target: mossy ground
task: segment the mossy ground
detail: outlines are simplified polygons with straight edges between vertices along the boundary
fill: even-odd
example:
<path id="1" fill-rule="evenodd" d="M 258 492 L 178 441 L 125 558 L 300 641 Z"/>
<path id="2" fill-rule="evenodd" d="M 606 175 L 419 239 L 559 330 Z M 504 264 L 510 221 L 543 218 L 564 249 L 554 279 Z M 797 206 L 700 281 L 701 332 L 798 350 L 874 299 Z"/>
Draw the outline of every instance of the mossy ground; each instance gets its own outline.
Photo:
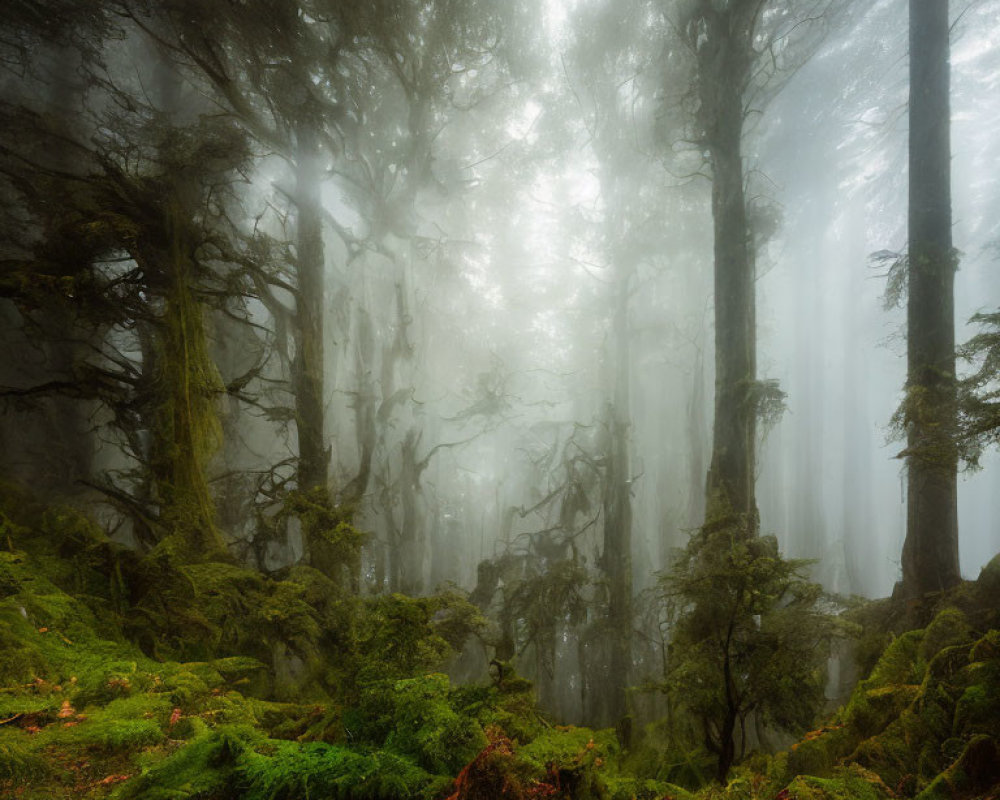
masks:
<path id="1" fill-rule="evenodd" d="M 475 612 L 455 595 L 416 599 L 396 595 L 365 601 L 352 599 L 324 577 L 303 567 L 277 581 L 222 562 L 177 567 L 168 576 L 187 582 L 166 603 L 138 589 L 146 566 L 84 517 L 68 509 L 46 508 L 6 489 L 0 492 L 0 796 L 28 800 L 112 798 L 143 800 L 297 800 L 301 798 L 468 800 L 567 798 L 583 800 L 849 800 L 1000 798 L 1000 561 L 948 597 L 926 628 L 896 634 L 869 631 L 865 647 L 879 654 L 843 709 L 784 753 L 752 756 L 736 769 L 727 786 L 711 785 L 712 759 L 700 751 L 685 752 L 671 722 L 651 726 L 624 752 L 614 731 L 552 725 L 535 708 L 530 684 L 510 673 L 493 685 L 456 687 L 434 669 L 476 621 Z M 296 661 L 295 682 L 275 680 L 275 650 Z"/>

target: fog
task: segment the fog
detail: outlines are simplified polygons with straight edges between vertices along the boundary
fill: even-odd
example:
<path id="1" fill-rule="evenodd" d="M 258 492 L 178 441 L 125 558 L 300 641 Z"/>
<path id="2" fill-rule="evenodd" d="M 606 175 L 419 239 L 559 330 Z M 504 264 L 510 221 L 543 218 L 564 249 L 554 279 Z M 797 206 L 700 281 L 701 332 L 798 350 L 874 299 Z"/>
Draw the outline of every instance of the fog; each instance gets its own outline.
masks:
<path id="1" fill-rule="evenodd" d="M 213 529 L 234 560 L 271 576 L 306 563 L 332 575 L 344 571 L 358 595 L 428 595 L 453 585 L 478 607 L 489 625 L 448 667 L 456 680 L 479 680 L 492 660 L 510 662 L 536 682 L 542 705 L 562 721 L 612 724 L 619 713 L 604 686 L 618 680 L 613 627 L 629 629 L 629 686 L 659 679 L 667 643 L 658 578 L 705 520 L 716 408 L 713 158 L 700 130 L 708 103 L 696 95 L 702 32 L 682 29 L 693 3 L 590 0 L 383 4 L 326 12 L 324 3 L 304 3 L 287 18 L 249 22 L 221 2 L 196 13 L 176 4 L 110 3 L 112 33 L 67 15 L 69 29 L 47 43 L 11 36 L 3 85 L 4 243 L 0 438 L 3 476 L 91 510 L 116 540 L 143 553 L 157 547 L 171 503 L 206 497 L 211 510 L 193 526 Z M 755 43 L 774 57 L 746 80 L 740 138 L 757 346 L 749 379 L 770 393 L 749 446 L 760 533 L 776 536 L 785 557 L 811 559 L 810 574 L 835 596 L 887 597 L 899 581 L 907 518 L 905 443 L 890 426 L 907 382 L 906 303 L 886 308 L 887 264 L 871 255 L 907 249 L 907 4 L 879 2 L 769 3 Z M 1000 2 L 951 3 L 951 135 L 956 339 L 973 337 L 972 314 L 996 310 L 1000 293 Z M 971 580 L 1000 549 L 997 455 L 988 447 L 978 468 L 958 476 L 960 573 Z M 171 364 L 170 310 L 187 301 L 204 324 L 203 427 L 184 440 Z M 336 561 L 297 497 L 309 491 L 365 534 L 355 561 Z M 146 236 L 158 211 L 132 218 L 130 209 L 155 207 L 167 177 L 178 218 Z M 189 274 L 157 255 L 180 229 L 188 231 Z M 64 197 L 50 219 L 45 192 Z M 166 462 L 191 452 L 188 468 Z M 202 334 L 182 326 L 185 343 Z"/>

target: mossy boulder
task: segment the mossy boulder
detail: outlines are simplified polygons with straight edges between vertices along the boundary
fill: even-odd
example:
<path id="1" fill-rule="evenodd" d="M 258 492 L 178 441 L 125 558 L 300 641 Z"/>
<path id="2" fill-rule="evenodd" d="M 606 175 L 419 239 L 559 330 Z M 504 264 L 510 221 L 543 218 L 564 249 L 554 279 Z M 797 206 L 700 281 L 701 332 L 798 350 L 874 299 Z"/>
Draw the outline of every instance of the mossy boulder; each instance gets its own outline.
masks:
<path id="1" fill-rule="evenodd" d="M 995 739 L 984 735 L 976 735 L 970 739 L 957 759 L 946 770 L 942 772 L 922 791 L 917 796 L 917 800 L 977 800 L 1000 793 L 1000 747 Z"/>
<path id="2" fill-rule="evenodd" d="M 846 768 L 837 770 L 833 776 L 828 778 L 821 778 L 809 776 L 799 776 L 777 795 L 782 800 L 888 800 L 896 795 L 886 786 L 879 776 L 856 766 Z"/>

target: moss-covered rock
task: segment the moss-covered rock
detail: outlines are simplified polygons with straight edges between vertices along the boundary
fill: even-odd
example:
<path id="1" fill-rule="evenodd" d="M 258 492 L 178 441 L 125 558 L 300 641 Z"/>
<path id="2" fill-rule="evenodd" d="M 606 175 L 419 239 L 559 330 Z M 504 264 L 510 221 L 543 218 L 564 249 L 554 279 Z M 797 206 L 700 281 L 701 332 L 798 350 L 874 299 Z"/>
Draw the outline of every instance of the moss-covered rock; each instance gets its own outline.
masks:
<path id="1" fill-rule="evenodd" d="M 970 739 L 957 759 L 949 767 L 934 778 L 926 788 L 917 795 L 917 800 L 977 800 L 1000 793 L 1000 749 L 995 739 L 984 735 L 976 735 Z"/>
<path id="2" fill-rule="evenodd" d="M 777 795 L 782 800 L 888 800 L 896 794 L 886 786 L 879 776 L 856 766 L 837 770 L 833 776 L 828 778 L 821 778 L 809 776 L 799 776 Z"/>

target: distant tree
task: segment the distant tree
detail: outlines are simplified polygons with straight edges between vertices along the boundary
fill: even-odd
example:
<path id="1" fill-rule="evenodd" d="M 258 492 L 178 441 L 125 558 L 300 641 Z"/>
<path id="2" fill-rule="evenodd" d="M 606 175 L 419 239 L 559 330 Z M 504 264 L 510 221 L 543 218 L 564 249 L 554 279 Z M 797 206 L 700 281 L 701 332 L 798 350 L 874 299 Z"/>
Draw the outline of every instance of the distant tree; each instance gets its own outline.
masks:
<path id="1" fill-rule="evenodd" d="M 705 529 L 695 533 L 662 579 L 670 631 L 665 688 L 676 708 L 685 710 L 698 723 L 703 744 L 717 759 L 717 779 L 724 783 L 733 764 L 745 754 L 747 724 L 751 721 L 795 733 L 812 723 L 822 704 L 828 641 L 834 633 L 833 620 L 820 609 L 821 587 L 803 579 L 808 562 L 782 559 L 774 537 L 739 538 L 724 530 Z"/>
<path id="2" fill-rule="evenodd" d="M 947 1 L 910 0 L 909 215 L 907 266 L 907 368 L 906 395 L 900 413 L 907 439 L 907 531 L 902 553 L 903 591 L 908 598 L 917 598 L 949 588 L 960 581 L 958 536 L 956 410 L 957 390 L 955 368 L 954 277 L 958 261 L 953 247 L 950 180 L 949 5 Z"/>

